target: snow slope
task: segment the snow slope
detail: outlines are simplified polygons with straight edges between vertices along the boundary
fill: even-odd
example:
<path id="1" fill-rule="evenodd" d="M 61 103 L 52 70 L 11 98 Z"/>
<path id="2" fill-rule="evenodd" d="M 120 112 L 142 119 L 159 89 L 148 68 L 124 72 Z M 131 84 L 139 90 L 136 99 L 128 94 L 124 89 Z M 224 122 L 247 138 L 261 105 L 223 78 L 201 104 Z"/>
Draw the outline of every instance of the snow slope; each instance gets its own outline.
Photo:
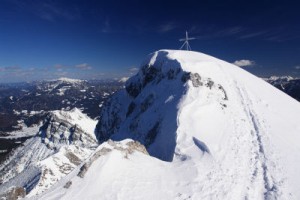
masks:
<path id="1" fill-rule="evenodd" d="M 27 140 L 19 147 L 10 153 L 4 162 L 0 164 L 0 180 L 1 184 L 0 189 L 0 196 L 6 192 L 11 186 L 25 188 L 26 192 L 31 196 L 41 193 L 49 188 L 59 180 L 74 169 L 93 152 L 93 150 L 98 144 L 94 134 L 94 128 L 96 124 L 95 120 L 91 119 L 86 115 L 82 113 L 79 109 L 75 108 L 70 111 L 51 111 L 44 123 L 36 133 L 36 136 Z"/>
<path id="2" fill-rule="evenodd" d="M 300 106 L 298 102 L 259 78 L 234 65 L 207 55 L 195 52 L 162 50 L 151 54 L 142 65 L 141 69 L 138 74 L 130 79 L 126 85 L 126 90 L 121 91 L 112 98 L 102 110 L 97 128 L 98 132 L 97 137 L 103 140 L 110 138 L 119 140 L 130 138 L 137 140 L 144 144 L 151 155 L 163 160 L 183 163 L 190 162 L 188 170 L 195 170 L 196 180 L 189 182 L 196 189 L 190 194 L 197 199 L 265 199 L 300 199 L 300 193 L 298 181 L 300 177 L 300 146 L 298 142 L 300 127 Z"/>
<path id="3" fill-rule="evenodd" d="M 68 177 L 38 198 L 41 199 L 202 199 L 300 199 L 300 146 L 299 141 L 300 123 L 300 106 L 298 102 L 259 78 L 254 76 L 240 68 L 216 58 L 200 53 L 183 51 L 161 50 L 150 55 L 143 63 L 139 73 L 127 81 L 125 89 L 114 94 L 112 98 L 102 108 L 96 134 L 99 141 L 105 141 L 110 138 L 116 140 L 131 138 L 138 141 L 146 147 L 150 155 L 136 151 L 125 150 L 128 140 L 122 141 L 113 147 L 108 143 L 104 142 L 96 151 L 102 151 L 104 147 L 111 150 L 94 159 L 84 176 L 77 176 L 78 168 Z"/>

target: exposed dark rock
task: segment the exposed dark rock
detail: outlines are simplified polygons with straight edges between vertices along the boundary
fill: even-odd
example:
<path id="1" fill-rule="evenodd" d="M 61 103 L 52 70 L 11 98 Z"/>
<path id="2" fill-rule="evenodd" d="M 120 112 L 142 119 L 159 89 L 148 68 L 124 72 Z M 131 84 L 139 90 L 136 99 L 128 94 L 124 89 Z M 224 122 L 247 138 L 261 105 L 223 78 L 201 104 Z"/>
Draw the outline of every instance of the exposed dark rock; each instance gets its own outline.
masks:
<path id="1" fill-rule="evenodd" d="M 129 128 L 131 132 L 132 130 L 133 134 L 138 126 L 139 119 L 137 118 L 133 119 L 134 120 L 130 123 Z"/>
<path id="2" fill-rule="evenodd" d="M 26 195 L 26 190 L 24 188 L 18 187 L 14 187 L 10 189 L 9 190 L 2 194 L 0 194 L 0 199 L 15 200 L 22 198 L 24 198 Z"/>
<path id="3" fill-rule="evenodd" d="M 120 111 L 124 108 L 121 108 L 121 104 L 118 99 L 111 98 L 108 102 L 107 101 L 105 106 L 101 109 L 99 120 L 96 126 L 96 136 L 99 142 L 101 143 L 109 139 L 112 133 L 119 129 L 120 124 L 122 121 L 126 116 L 124 113 L 124 115 L 120 115 Z"/>
<path id="4" fill-rule="evenodd" d="M 151 155 L 167 161 L 171 161 L 173 157 L 176 142 L 175 141 L 175 130 L 169 130 L 171 135 L 169 144 L 164 147 L 157 147 L 162 149 L 164 155 L 157 154 L 158 150 L 154 150 L 154 142 L 156 137 L 159 132 L 159 124 L 155 126 L 156 120 L 158 119 L 149 120 L 149 122 L 152 126 L 145 128 L 141 127 L 141 122 L 145 123 L 143 116 L 144 113 L 152 111 L 153 101 L 159 98 L 155 93 L 149 96 L 149 91 L 146 91 L 148 87 L 146 86 L 154 86 L 159 83 L 168 82 L 166 85 L 166 90 L 173 82 L 178 87 L 176 93 L 178 92 L 183 94 L 186 90 L 185 85 L 174 81 L 176 78 L 185 82 L 190 79 L 191 73 L 183 72 L 180 64 L 177 60 L 173 60 L 166 57 L 168 52 L 161 51 L 154 55 L 156 59 L 153 59 L 142 66 L 137 74 L 131 78 L 126 83 L 125 90 L 119 92 L 112 96 L 109 105 L 107 104 L 100 112 L 100 118 L 95 132 L 100 144 L 110 138 L 120 140 L 124 137 L 139 141 L 146 146 Z M 197 87 L 201 85 L 201 77 L 196 75 L 195 79 Z M 122 136 L 120 128 L 122 127 L 126 128 L 128 132 Z M 154 119 L 157 115 L 161 115 L 155 106 L 156 111 L 153 111 Z M 169 123 L 176 123 L 176 118 L 172 119 Z M 172 91 L 166 91 L 167 94 Z M 135 105 L 133 106 L 132 101 Z M 157 116 L 159 118 L 162 116 Z"/>
<path id="5" fill-rule="evenodd" d="M 78 166 L 79 164 L 80 166 L 81 161 L 75 154 L 69 151 L 69 153 L 68 151 L 65 155 L 69 160 L 70 162 Z"/>
<path id="6" fill-rule="evenodd" d="M 146 71 L 143 82 L 143 87 L 144 87 L 149 83 L 155 79 L 160 72 L 161 71 L 154 67 L 148 67 L 146 70 Z"/>
<path id="7" fill-rule="evenodd" d="M 143 153 L 147 155 L 149 155 L 149 154 L 146 149 L 144 145 L 143 145 L 137 141 L 131 141 L 127 143 L 128 149 L 129 154 L 133 153 L 135 150 Z"/>
<path id="8" fill-rule="evenodd" d="M 125 88 L 128 94 L 133 97 L 137 97 L 141 91 L 142 87 L 142 85 L 138 82 L 134 82 L 136 83 L 131 83 L 127 86 Z"/>
<path id="9" fill-rule="evenodd" d="M 24 198 L 26 195 L 26 190 L 24 188 L 18 187 L 14 187 L 9 190 L 5 192 L 7 193 L 1 194 L 0 195 L 0 199 L 15 200 L 22 198 Z"/>
<path id="10" fill-rule="evenodd" d="M 89 168 L 95 160 L 101 156 L 105 155 L 111 151 L 112 150 L 105 147 L 104 147 L 98 151 L 83 165 L 80 169 L 79 173 L 76 175 L 82 178 L 84 178 L 85 175 Z"/>
<path id="11" fill-rule="evenodd" d="M 224 88 L 220 85 L 218 85 L 218 88 L 222 91 L 224 95 L 223 100 L 228 100 L 228 97 L 226 92 Z"/>
<path id="12" fill-rule="evenodd" d="M 141 103 L 141 107 L 139 108 L 141 108 L 141 112 L 144 112 L 153 104 L 155 96 L 154 98 L 154 94 L 149 94 L 151 95 L 147 96 L 147 98 Z"/>
<path id="13" fill-rule="evenodd" d="M 90 163 L 85 163 L 80 169 L 79 173 L 76 175 L 79 176 L 81 178 L 83 178 L 87 171 L 90 165 L 88 164 Z"/>
<path id="14" fill-rule="evenodd" d="M 167 78 L 170 80 L 174 79 L 179 72 L 177 71 L 179 70 L 171 69 L 170 69 L 167 74 Z"/>
<path id="15" fill-rule="evenodd" d="M 72 184 L 72 181 L 68 181 L 64 186 L 64 188 L 68 189 L 68 187 L 69 189 Z"/>
<path id="16" fill-rule="evenodd" d="M 153 143 L 154 142 L 159 130 L 159 126 L 160 124 L 158 121 L 148 132 L 145 139 L 145 146 L 147 147 Z"/>
<path id="17" fill-rule="evenodd" d="M 210 79 L 208 79 L 207 83 L 205 84 L 208 88 L 209 87 L 210 90 L 214 84 L 214 82 Z"/>
<path id="18" fill-rule="evenodd" d="M 131 102 L 129 106 L 127 111 L 126 116 L 127 117 L 133 112 L 136 106 L 137 105 L 133 102 Z"/>
<path id="19" fill-rule="evenodd" d="M 71 144 L 75 142 L 75 141 L 79 141 L 85 144 L 92 143 L 96 143 L 98 142 L 87 133 L 77 126 L 76 124 L 74 125 L 67 121 L 69 119 L 62 119 L 58 117 L 54 114 L 53 113 L 49 113 L 47 117 L 44 121 L 44 124 L 40 127 L 38 135 L 39 136 L 41 137 L 42 142 L 46 143 L 46 140 L 49 141 L 55 145 L 58 144 Z M 49 148 L 53 148 L 55 146 L 48 145 Z"/>
<path id="20" fill-rule="evenodd" d="M 186 82 L 189 80 L 190 80 L 191 76 L 191 73 L 189 72 L 184 72 L 181 78 L 181 81 L 185 83 Z"/>
<path id="21" fill-rule="evenodd" d="M 191 73 L 190 78 L 194 87 L 198 87 L 203 85 L 202 81 L 201 83 L 201 78 L 199 74 L 197 73 Z"/>

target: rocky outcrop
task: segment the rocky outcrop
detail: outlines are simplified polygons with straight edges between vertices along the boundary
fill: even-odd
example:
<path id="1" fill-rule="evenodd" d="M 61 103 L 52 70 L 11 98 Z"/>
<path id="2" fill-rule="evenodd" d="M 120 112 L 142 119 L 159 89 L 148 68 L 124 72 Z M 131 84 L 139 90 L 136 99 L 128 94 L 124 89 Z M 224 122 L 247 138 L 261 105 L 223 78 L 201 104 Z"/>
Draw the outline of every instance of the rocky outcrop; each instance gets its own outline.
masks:
<path id="1" fill-rule="evenodd" d="M 149 56 L 148 60 L 143 63 L 139 72 L 134 76 L 129 79 L 126 83 L 125 89 L 115 93 L 101 110 L 99 120 L 96 129 L 96 136 L 100 143 L 109 139 L 118 140 L 122 140 L 128 138 L 138 141 L 145 146 L 151 155 L 167 161 L 172 161 L 176 144 L 177 118 L 178 105 L 181 99 L 190 87 L 197 90 L 207 90 L 207 93 L 213 93 L 217 95 L 220 100 L 219 104 L 224 110 L 227 106 L 224 101 L 228 99 L 226 92 L 222 85 L 216 83 L 211 78 L 201 76 L 200 72 L 186 71 L 176 59 L 174 60 L 168 58 L 168 53 L 164 51 L 159 51 Z M 162 144 L 156 139 L 159 138 L 168 142 Z"/>
<path id="2" fill-rule="evenodd" d="M 4 194 L 0 194 L 0 199 L 15 200 L 22 198 L 24 198 L 26 196 L 26 192 L 24 188 L 18 187 L 14 187 L 10 189 L 5 193 Z"/>
<path id="3" fill-rule="evenodd" d="M 122 151 L 120 152 L 124 153 L 124 158 L 128 158 L 128 156 L 136 151 L 140 152 L 144 154 L 149 155 L 146 149 L 143 145 L 136 141 L 129 141 L 125 143 L 125 145 L 121 142 L 111 141 L 113 140 L 108 140 L 107 142 L 109 146 L 110 147 L 103 147 L 99 149 L 101 150 L 96 151 L 81 167 L 79 173 L 76 175 L 83 179 L 85 175 L 88 170 L 95 160 L 96 160 L 100 157 L 105 155 L 114 150 Z"/>
<path id="4" fill-rule="evenodd" d="M 48 148 L 55 149 L 59 146 L 62 145 L 67 144 L 65 145 L 74 144 L 81 144 L 85 146 L 89 146 L 97 144 L 97 141 L 89 134 L 82 129 L 76 124 L 73 124 L 71 119 L 59 117 L 55 114 L 51 112 L 50 112 L 44 121 L 44 122 L 40 129 L 38 134 L 41 138 L 42 142 L 46 144 Z"/>

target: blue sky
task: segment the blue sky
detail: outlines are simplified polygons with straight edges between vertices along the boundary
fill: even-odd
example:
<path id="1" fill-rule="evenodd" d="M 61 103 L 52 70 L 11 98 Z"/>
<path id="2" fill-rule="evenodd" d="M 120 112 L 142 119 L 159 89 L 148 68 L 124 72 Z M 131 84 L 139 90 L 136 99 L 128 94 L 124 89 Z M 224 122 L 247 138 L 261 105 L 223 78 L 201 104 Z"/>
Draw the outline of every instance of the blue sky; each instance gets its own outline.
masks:
<path id="1" fill-rule="evenodd" d="M 62 77 L 89 79 L 95 79 L 116 78 L 133 74 L 147 54 L 160 49 L 178 49 L 182 44 L 177 40 L 183 37 L 186 30 L 197 39 L 190 44 L 193 50 L 202 52 L 242 66 L 249 71 L 259 76 L 280 75 L 300 76 L 300 15 L 296 1 L 274 1 L 269 0 L 251 1 L 243 0 L 237 1 L 233 0 L 223 1 L 212 0 L 200 1 L 155 1 L 129 1 L 57 0 L 0 0 L 0 82 L 12 82 L 51 79 Z"/>

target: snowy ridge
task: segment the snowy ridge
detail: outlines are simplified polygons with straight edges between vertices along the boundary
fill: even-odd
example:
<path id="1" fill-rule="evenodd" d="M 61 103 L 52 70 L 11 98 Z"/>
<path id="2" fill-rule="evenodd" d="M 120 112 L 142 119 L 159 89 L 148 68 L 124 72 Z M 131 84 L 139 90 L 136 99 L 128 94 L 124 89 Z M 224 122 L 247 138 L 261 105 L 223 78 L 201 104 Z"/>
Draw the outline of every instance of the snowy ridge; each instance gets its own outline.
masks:
<path id="1" fill-rule="evenodd" d="M 300 160 L 299 145 L 294 141 L 298 139 L 300 112 L 300 107 L 299 103 L 257 77 L 231 64 L 207 55 L 195 52 L 162 50 L 150 55 L 143 64 L 138 74 L 127 81 L 125 90 L 118 92 L 102 109 L 97 129 L 97 136 L 99 140 L 105 140 L 109 138 L 120 140 L 127 138 L 137 140 L 144 144 L 151 155 L 166 161 L 172 161 L 175 167 L 179 163 L 189 166 L 189 170 L 194 170 L 197 178 L 188 180 L 194 190 L 187 192 L 195 199 L 299 199 L 300 195 L 296 180 L 300 178 L 299 164 Z M 182 173 L 188 173 L 184 169 Z"/>
<path id="2" fill-rule="evenodd" d="M 300 177 L 300 147 L 299 143 L 300 121 L 300 106 L 298 102 L 259 78 L 234 65 L 202 53 L 183 51 L 161 50 L 150 55 L 142 64 L 140 71 L 127 81 L 124 89 L 116 93 L 102 107 L 96 130 L 96 137 L 102 143 L 92 154 L 78 154 L 82 163 L 75 165 L 69 160 L 68 175 L 58 172 L 61 165 L 49 167 L 59 178 L 59 182 L 51 182 L 51 178 L 45 180 L 34 193 L 40 195 L 31 197 L 39 199 L 170 199 L 182 200 L 187 199 L 223 199 L 227 200 L 250 199 L 300 199 L 299 181 Z M 75 149 L 58 151 L 57 155 L 63 162 L 66 151 L 74 153 Z M 48 165 L 56 160 L 53 156 L 40 163 Z M 51 189 L 41 194 L 47 187 Z M 120 141 L 114 143 L 110 139 Z"/>
<path id="3" fill-rule="evenodd" d="M 50 93 L 57 92 L 56 94 L 61 96 L 65 95 L 65 92 L 73 88 L 79 88 L 86 89 L 87 80 L 86 82 L 86 80 L 74 79 L 73 79 L 62 77 L 62 78 L 41 82 L 40 83 L 37 88 L 42 91 L 47 91 L 50 95 Z"/>
<path id="4" fill-rule="evenodd" d="M 62 77 L 56 80 L 52 80 L 52 81 L 56 81 L 70 83 L 80 83 L 85 82 L 85 80 L 75 79 L 68 78 L 64 77 Z"/>
<path id="5" fill-rule="evenodd" d="M 11 152 L 8 158 L 0 166 L 0 179 L 3 184 L 0 188 L 0 194 L 4 194 L 10 187 L 25 188 L 26 193 L 32 196 L 39 194 L 50 188 L 54 184 L 73 170 L 92 153 L 94 147 L 98 145 L 97 141 L 94 134 L 94 128 L 96 124 L 96 121 L 91 119 L 80 111 L 80 110 L 76 108 L 70 111 L 53 111 L 49 113 L 48 117 L 40 128 L 35 137 L 29 139 L 20 147 Z"/>

